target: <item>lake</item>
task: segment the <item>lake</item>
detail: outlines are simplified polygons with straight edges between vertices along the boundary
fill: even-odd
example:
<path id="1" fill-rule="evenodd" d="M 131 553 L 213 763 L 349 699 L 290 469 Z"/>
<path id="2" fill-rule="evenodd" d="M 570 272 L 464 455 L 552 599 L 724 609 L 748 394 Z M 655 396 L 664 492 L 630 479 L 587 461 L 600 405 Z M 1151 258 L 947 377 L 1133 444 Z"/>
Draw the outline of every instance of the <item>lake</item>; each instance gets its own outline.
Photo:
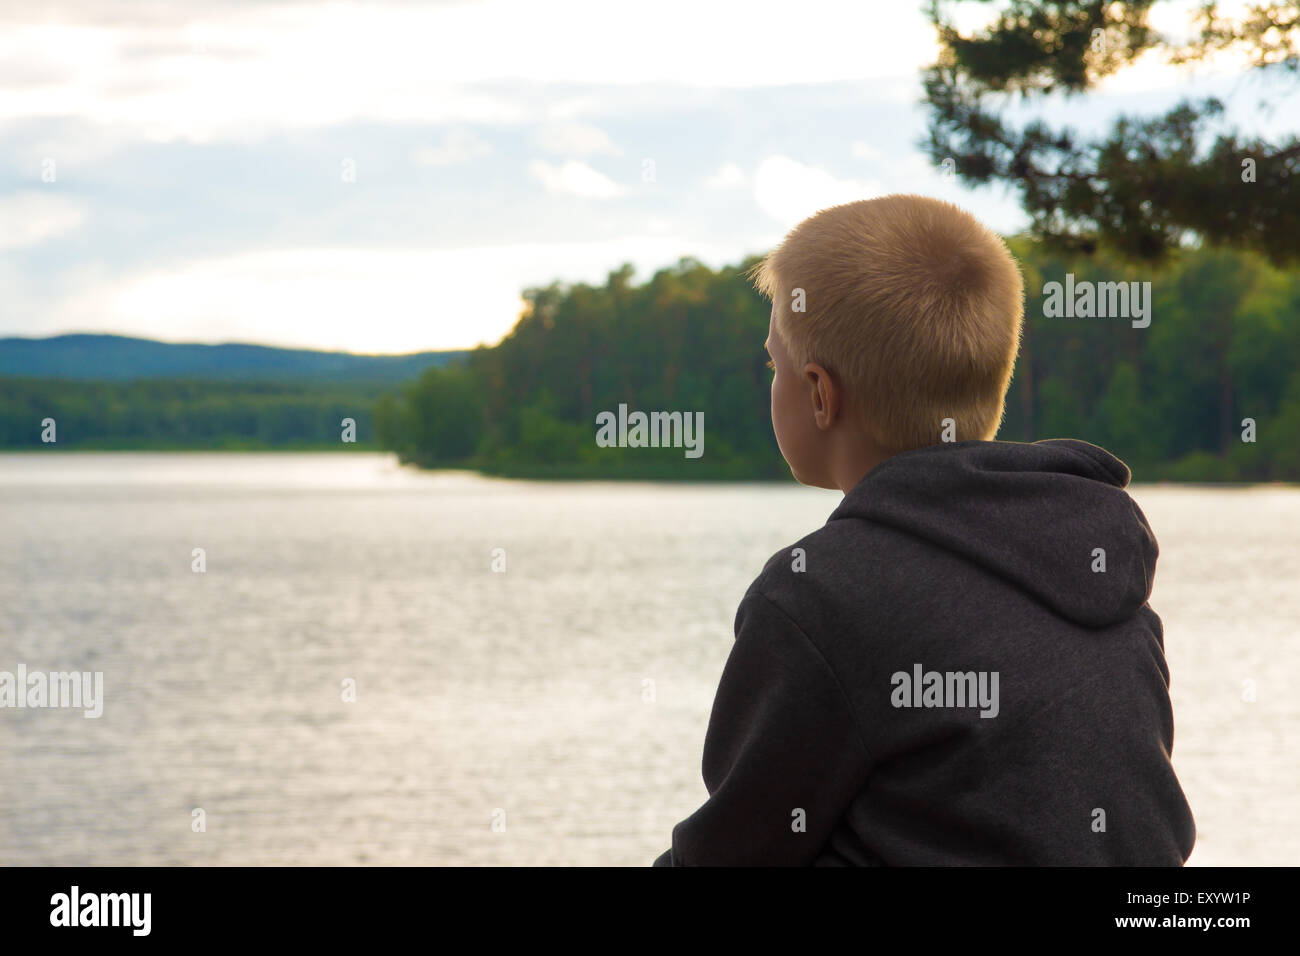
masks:
<path id="1" fill-rule="evenodd" d="M 378 454 L 52 453 L 0 454 L 0 670 L 103 672 L 103 715 L 89 720 L 77 709 L 0 709 L 0 864 L 246 864 L 647 865 L 668 846 L 671 827 L 706 798 L 699 769 L 710 704 L 730 645 L 736 604 L 769 555 L 823 523 L 841 495 L 788 485 L 515 482 L 461 473 L 419 473 Z M 1300 864 L 1300 489 L 1137 486 L 1132 490 L 1161 542 L 1153 606 L 1164 618 L 1176 724 L 1174 761 L 1197 820 L 1199 839 L 1191 864 Z"/>

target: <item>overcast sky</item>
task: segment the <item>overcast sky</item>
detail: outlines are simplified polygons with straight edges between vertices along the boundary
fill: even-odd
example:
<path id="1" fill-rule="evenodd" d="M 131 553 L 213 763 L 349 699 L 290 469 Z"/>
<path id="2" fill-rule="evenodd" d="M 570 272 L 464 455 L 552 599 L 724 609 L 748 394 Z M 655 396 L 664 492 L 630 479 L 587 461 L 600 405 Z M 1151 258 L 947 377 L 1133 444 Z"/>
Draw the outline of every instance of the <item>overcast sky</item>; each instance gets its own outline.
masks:
<path id="1" fill-rule="evenodd" d="M 506 0 L 340 4 L 238 0 L 0 1 L 0 336 L 106 331 L 178 341 L 239 341 L 375 352 L 467 347 L 497 341 L 517 320 L 522 289 L 557 280 L 599 282 L 622 262 L 633 262 L 640 278 L 689 254 L 717 267 L 769 249 L 797 221 L 827 205 L 901 190 L 953 199 L 1005 232 L 1024 225 L 1015 196 L 996 189 L 972 192 L 942 178 L 918 148 L 925 126 L 919 70 L 934 58 L 934 38 L 918 1 L 720 0 Z M 1105 129 L 1120 111 L 1154 114 L 1190 94 L 1226 96 L 1231 126 L 1273 134 L 1293 130 L 1300 103 L 1295 86 L 1273 86 L 1226 61 L 1188 73 L 1147 61 L 1083 99 L 1041 107 L 1083 131 Z M 1156 25 L 1176 30 L 1186 5 L 1168 4 Z"/>

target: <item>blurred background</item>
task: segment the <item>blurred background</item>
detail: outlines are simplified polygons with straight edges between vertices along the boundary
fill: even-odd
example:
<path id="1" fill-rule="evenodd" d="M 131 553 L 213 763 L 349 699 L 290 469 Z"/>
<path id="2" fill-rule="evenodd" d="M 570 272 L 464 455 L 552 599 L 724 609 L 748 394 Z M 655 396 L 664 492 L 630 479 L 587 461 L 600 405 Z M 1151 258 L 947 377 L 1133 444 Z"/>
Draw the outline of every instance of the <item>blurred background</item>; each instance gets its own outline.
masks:
<path id="1" fill-rule="evenodd" d="M 765 341 L 769 308 L 742 275 L 797 222 L 825 206 L 902 191 L 953 200 L 1007 237 L 1026 274 L 1026 328 L 1000 439 L 1084 438 L 1123 457 L 1162 547 L 1153 605 L 1165 621 L 1176 721 L 1174 761 L 1199 825 L 1193 864 L 1296 864 L 1299 860 L 1300 590 L 1300 140 L 1300 5 L 1157 2 L 782 3 L 396 2 L 52 2 L 0 7 L 0 670 L 102 671 L 105 713 L 0 708 L 0 863 L 647 864 L 668 845 L 671 826 L 706 798 L 699 771 L 703 738 L 738 599 L 769 555 L 824 522 L 840 496 L 794 485 L 770 434 Z M 619 407 L 704 413 L 704 450 L 598 447 L 594 417 Z M 1061 316 L 1050 304 L 1053 283 L 1150 282 L 1150 325 L 1121 316 Z"/>

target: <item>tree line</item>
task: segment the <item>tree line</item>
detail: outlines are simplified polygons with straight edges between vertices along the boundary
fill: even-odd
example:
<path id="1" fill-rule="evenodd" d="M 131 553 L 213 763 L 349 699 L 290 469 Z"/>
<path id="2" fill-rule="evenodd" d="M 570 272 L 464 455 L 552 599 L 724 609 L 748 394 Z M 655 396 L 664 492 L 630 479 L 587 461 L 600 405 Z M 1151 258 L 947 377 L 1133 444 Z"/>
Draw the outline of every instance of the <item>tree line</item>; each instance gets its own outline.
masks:
<path id="1" fill-rule="evenodd" d="M 195 379 L 144 379 L 127 382 L 11 377 L 0 379 L 0 448 L 143 449 L 239 449 L 374 448 L 372 410 L 385 385 L 336 385 L 302 382 L 219 382 Z M 343 444 L 341 422 L 348 417 L 356 422 L 356 444 Z M 53 443 L 41 439 L 50 434 L 45 421 L 54 420 Z"/>
<path id="2" fill-rule="evenodd" d="M 376 439 L 403 459 L 427 467 L 458 467 L 523 477 L 700 478 L 772 479 L 789 477 L 771 432 L 768 410 L 770 378 L 764 348 L 770 308 L 743 277 L 755 258 L 716 270 L 685 257 L 638 285 L 628 264 L 610 273 L 602 285 L 554 283 L 525 291 L 526 308 L 513 330 L 497 346 L 475 349 L 463 363 L 427 371 L 414 382 L 380 398 L 373 411 Z M 1099 252 L 1089 255 L 1055 251 L 1026 236 L 1009 240 L 1026 279 L 1026 323 L 999 439 L 1022 441 L 1071 436 L 1104 446 L 1131 464 L 1137 480 L 1237 481 L 1300 480 L 1300 270 L 1279 268 L 1254 252 L 1183 248 L 1159 269 Z M 632 409 L 704 413 L 705 454 L 693 461 L 674 448 L 598 447 L 595 418 L 622 405 Z M 1148 325 L 1120 316 L 1064 316 L 1049 302 L 1068 278 L 1072 286 L 1149 282 Z"/>
<path id="3" fill-rule="evenodd" d="M 57 448 L 388 449 L 418 466 L 463 468 L 516 477 L 770 480 L 789 478 L 772 435 L 768 412 L 770 376 L 763 347 L 770 308 L 744 277 L 753 257 L 716 271 L 688 257 L 637 284 L 631 265 L 615 269 L 601 285 L 554 283 L 525 291 L 526 309 L 505 340 L 401 385 L 318 382 L 236 382 L 195 379 L 142 379 L 126 382 L 11 377 L 0 379 L 0 448 L 40 448 L 45 418 L 57 422 Z M 1104 446 L 1129 463 L 1137 480 L 1300 481 L 1300 270 L 1277 267 L 1253 252 L 1183 248 L 1159 269 L 1099 252 L 1089 256 L 1053 251 L 1028 237 L 1008 240 L 1026 275 L 1026 326 L 999 438 L 1020 441 L 1073 436 Z M 617 415 L 621 404 L 630 411 L 702 414 L 703 454 L 691 458 L 679 447 L 624 447 L 597 440 L 600 413 Z M 1147 324 L 1122 317 L 1061 313 L 1060 290 L 1109 283 L 1148 283 Z M 356 444 L 341 441 L 341 421 L 356 421 Z"/>

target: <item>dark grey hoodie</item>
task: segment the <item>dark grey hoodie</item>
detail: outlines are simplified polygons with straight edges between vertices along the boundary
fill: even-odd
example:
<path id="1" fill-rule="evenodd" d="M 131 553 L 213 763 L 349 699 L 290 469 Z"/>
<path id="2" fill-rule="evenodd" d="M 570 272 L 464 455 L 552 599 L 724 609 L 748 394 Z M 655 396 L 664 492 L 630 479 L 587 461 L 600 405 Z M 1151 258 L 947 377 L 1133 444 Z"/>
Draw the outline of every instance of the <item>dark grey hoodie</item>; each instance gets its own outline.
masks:
<path id="1" fill-rule="evenodd" d="M 1074 439 L 1029 443 L 971 441 L 930 446 L 887 458 L 857 484 L 821 528 L 771 559 L 739 605 L 734 645 L 722 675 L 708 727 L 702 764 L 708 802 L 673 829 L 671 846 L 654 865 L 1182 865 L 1195 843 L 1194 821 L 1171 764 L 1173 725 L 1161 622 L 1149 605 L 1158 547 L 1145 518 L 1126 491 L 1129 469 L 1103 449 Z"/>

